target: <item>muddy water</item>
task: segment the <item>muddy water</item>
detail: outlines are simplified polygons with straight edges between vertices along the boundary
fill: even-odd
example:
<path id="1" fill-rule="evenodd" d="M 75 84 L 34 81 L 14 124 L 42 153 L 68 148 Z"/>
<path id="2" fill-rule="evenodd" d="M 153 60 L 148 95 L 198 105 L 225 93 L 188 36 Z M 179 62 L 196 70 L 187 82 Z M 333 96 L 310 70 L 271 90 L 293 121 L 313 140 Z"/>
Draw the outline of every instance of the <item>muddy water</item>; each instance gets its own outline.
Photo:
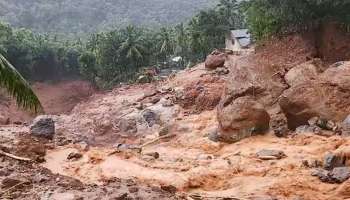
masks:
<path id="1" fill-rule="evenodd" d="M 233 144 L 223 144 L 211 142 L 206 136 L 215 122 L 215 115 L 208 113 L 184 118 L 174 132 L 178 136 L 168 141 L 164 141 L 147 146 L 142 152 L 159 152 L 160 158 L 153 160 L 145 159 L 143 154 L 134 153 L 130 154 L 121 153 L 112 155 L 108 154 L 114 150 L 107 148 L 92 148 L 86 152 L 81 151 L 83 157 L 76 161 L 67 161 L 68 153 L 79 151 L 76 147 L 64 147 L 52 150 L 47 153 L 45 167 L 54 172 L 76 178 L 88 183 L 99 183 L 103 180 L 113 177 L 134 179 L 140 182 L 155 185 L 169 184 L 175 186 L 181 191 L 192 193 L 199 193 L 205 196 L 247 198 L 253 199 L 257 196 L 271 195 L 280 199 L 291 199 L 298 196 L 308 200 L 325 199 L 343 199 L 334 192 L 341 186 L 321 183 L 317 178 L 310 175 L 312 170 L 302 165 L 303 161 L 322 160 L 325 153 L 334 151 L 348 141 L 338 137 L 327 138 L 306 133 L 287 138 L 278 138 L 271 134 L 252 137 Z M 263 149 L 283 150 L 287 157 L 280 160 L 263 161 L 256 158 L 256 153 Z"/>
<path id="2" fill-rule="evenodd" d="M 156 160 L 143 160 L 141 155 L 135 154 L 126 156 L 122 154 L 110 155 L 111 149 L 95 148 L 83 153 L 83 158 L 77 161 L 68 161 L 67 157 L 70 152 L 79 151 L 74 148 L 65 148 L 57 149 L 48 152 L 44 166 L 53 172 L 77 178 L 87 183 L 99 183 L 103 180 L 113 177 L 124 178 L 132 178 L 141 182 L 156 185 L 169 184 L 187 192 L 204 194 L 206 196 L 251 198 L 266 195 L 285 197 L 280 199 L 289 199 L 297 195 L 311 199 L 325 199 L 333 197 L 337 185 L 325 184 L 310 175 L 311 171 L 301 165 L 303 160 L 321 159 L 326 152 L 333 150 L 344 141 L 338 137 L 329 138 L 307 135 L 286 139 L 275 138 L 271 135 L 252 137 L 232 145 L 226 145 L 218 149 L 217 145 L 205 140 L 195 131 L 190 134 L 181 136 L 170 143 L 161 143 L 147 148 L 147 151 L 158 151 L 161 157 Z M 268 149 L 282 149 L 288 157 L 281 160 L 261 161 L 255 157 L 255 153 L 263 148 Z M 198 148 L 203 145 L 203 149 Z"/>

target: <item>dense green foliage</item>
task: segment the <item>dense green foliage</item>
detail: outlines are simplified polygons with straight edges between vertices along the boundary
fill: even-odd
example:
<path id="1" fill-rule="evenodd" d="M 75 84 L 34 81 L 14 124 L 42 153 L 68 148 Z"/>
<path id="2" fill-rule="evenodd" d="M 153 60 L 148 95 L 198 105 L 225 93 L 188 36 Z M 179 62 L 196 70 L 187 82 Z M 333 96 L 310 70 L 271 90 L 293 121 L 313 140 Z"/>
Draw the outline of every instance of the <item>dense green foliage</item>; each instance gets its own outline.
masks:
<path id="1" fill-rule="evenodd" d="M 64 39 L 59 35 L 33 33 L 27 29 L 15 29 L 5 24 L 0 24 L 0 52 L 4 54 L 25 77 L 31 80 L 37 80 L 41 81 L 75 77 L 80 75 L 102 88 L 109 88 L 116 84 L 135 79 L 137 74 L 145 67 L 167 67 L 173 57 L 181 56 L 182 60 L 176 65 L 184 67 L 202 60 L 215 48 L 224 48 L 225 31 L 242 26 L 242 17 L 238 11 L 238 3 L 234 0 L 222 0 L 216 7 L 201 11 L 188 22 L 172 26 L 157 28 L 143 28 L 139 26 L 131 25 L 120 28 L 102 32 L 90 34 L 82 39 Z"/>
<path id="2" fill-rule="evenodd" d="M 205 0 L 197 1 L 190 1 L 174 0 L 170 1 L 154 0 L 148 4 L 141 0 L 125 1 L 113 1 L 107 0 L 97 3 L 93 0 L 77 0 L 69 3 L 65 0 L 56 1 L 22 0 L 11 0 L 11 2 L 0 0 L 0 4 L 6 2 L 5 9 L 1 10 L 3 16 L 12 16 L 9 10 L 13 9 L 20 13 L 11 19 L 15 25 L 34 28 L 35 30 L 44 31 L 49 29 L 56 33 L 68 32 L 72 33 L 102 30 L 97 24 L 106 25 L 120 25 L 119 28 L 112 28 L 101 32 L 88 34 L 81 39 L 61 39 L 66 38 L 59 35 L 33 33 L 27 29 L 14 29 L 7 25 L 0 24 L 0 50 L 16 67 L 26 77 L 32 80 L 52 80 L 80 76 L 103 88 L 109 88 L 119 83 L 134 80 L 139 72 L 145 67 L 168 67 L 171 59 L 178 56 L 182 58 L 178 65 L 183 67 L 191 66 L 204 59 L 206 55 L 216 48 L 223 48 L 227 31 L 231 29 L 243 28 L 247 25 L 256 39 L 260 40 L 271 35 L 317 28 L 326 20 L 335 20 L 346 25 L 350 25 L 350 2 L 346 0 L 248 0 L 244 1 L 230 0 L 219 0 L 217 5 L 209 9 L 203 10 L 186 22 L 175 25 L 154 28 L 153 23 L 158 24 L 168 24 L 175 23 L 177 19 L 184 19 L 182 12 L 192 12 L 193 5 L 204 5 Z M 148 18 L 145 13 L 152 17 L 152 6 L 161 11 L 173 13 L 172 17 L 165 17 L 161 14 L 156 18 Z M 128 16 L 120 14 L 115 5 L 121 6 L 126 12 Z M 146 28 L 134 24 L 143 24 L 142 19 L 150 22 Z M 114 22 L 115 16 L 123 16 L 117 19 L 127 19 L 122 22 Z M 137 20 L 132 17 L 133 12 L 137 13 Z M 178 13 L 174 13 L 179 7 L 183 10 Z M 148 12 L 140 12 L 141 7 Z M 180 6 L 186 4 L 186 9 Z M 23 8 L 30 8 L 27 12 Z"/>
<path id="3" fill-rule="evenodd" d="M 0 18 L 10 23 L 16 27 L 22 27 L 34 30 L 43 33 L 61 33 L 68 34 L 92 33 L 99 31 L 117 27 L 125 27 L 131 24 L 145 26 L 163 26 L 174 25 L 189 19 L 200 10 L 208 8 L 216 4 L 218 0 L 0 0 Z"/>
<path id="4" fill-rule="evenodd" d="M 79 68 L 78 57 L 80 56 L 79 41 L 66 41 L 57 39 L 57 37 L 46 35 L 36 34 L 26 29 L 13 29 L 8 25 L 0 23 L 0 52 L 27 78 L 31 80 L 53 80 L 67 76 L 72 77 L 79 74 Z"/>
<path id="5" fill-rule="evenodd" d="M 15 98 L 18 105 L 26 109 L 36 112 L 42 111 L 42 107 L 40 102 L 38 98 L 34 93 L 27 82 L 13 66 L 0 54 L 0 87 L 5 89 Z"/>
<path id="6" fill-rule="evenodd" d="M 350 24 L 350 1 L 346 0 L 252 0 L 244 2 L 247 19 L 247 23 L 251 31 L 255 36 L 259 40 L 274 34 L 280 34 L 301 31 L 318 28 L 323 22 L 331 20 L 339 22 L 349 26 Z"/>

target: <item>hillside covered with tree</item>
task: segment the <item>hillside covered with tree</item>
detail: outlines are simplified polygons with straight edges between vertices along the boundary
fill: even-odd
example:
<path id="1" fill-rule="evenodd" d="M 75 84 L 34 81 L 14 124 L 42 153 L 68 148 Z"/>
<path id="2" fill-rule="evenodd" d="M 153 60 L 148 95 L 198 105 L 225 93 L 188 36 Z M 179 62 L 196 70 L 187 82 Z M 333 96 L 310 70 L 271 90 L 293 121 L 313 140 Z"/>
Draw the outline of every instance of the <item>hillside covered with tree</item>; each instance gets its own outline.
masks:
<path id="1" fill-rule="evenodd" d="M 173 25 L 184 21 L 190 18 L 202 9 L 208 8 L 219 2 L 215 0 L 123 0 L 54 0 L 0 0 L 0 19 L 5 21 L 16 27 L 20 27 L 29 28 L 33 30 L 41 32 L 60 33 L 78 33 L 95 32 L 99 30 L 105 30 L 108 28 L 114 28 L 124 26 L 131 24 L 136 25 L 150 26 Z"/>

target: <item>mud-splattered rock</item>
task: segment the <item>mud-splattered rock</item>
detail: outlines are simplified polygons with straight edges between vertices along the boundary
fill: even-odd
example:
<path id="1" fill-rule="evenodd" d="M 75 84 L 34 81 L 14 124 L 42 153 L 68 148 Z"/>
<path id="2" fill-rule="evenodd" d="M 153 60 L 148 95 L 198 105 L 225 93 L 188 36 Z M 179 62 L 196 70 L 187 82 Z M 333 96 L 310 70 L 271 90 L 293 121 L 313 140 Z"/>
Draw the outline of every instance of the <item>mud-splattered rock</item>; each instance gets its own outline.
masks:
<path id="1" fill-rule="evenodd" d="M 329 171 L 322 169 L 318 168 L 311 172 L 311 175 L 314 176 L 318 177 L 322 182 L 330 182 L 329 175 L 328 177 Z"/>
<path id="2" fill-rule="evenodd" d="M 325 169 L 330 170 L 336 167 L 340 167 L 344 166 L 344 162 L 343 158 L 336 155 L 332 153 L 328 153 L 324 158 L 324 163 L 323 165 Z"/>
<path id="3" fill-rule="evenodd" d="M 30 127 L 30 131 L 31 135 L 48 139 L 53 139 L 53 138 L 55 134 L 55 123 L 53 119 L 51 117 L 47 116 L 38 116 L 38 117 L 34 119 L 31 126 Z"/>
<path id="4" fill-rule="evenodd" d="M 219 137 L 228 142 L 233 142 L 238 141 L 244 138 L 249 137 L 255 134 L 263 133 L 269 129 L 270 116 L 261 104 L 254 100 L 252 97 L 247 96 L 245 97 L 241 97 L 234 100 L 228 99 L 221 101 L 218 107 L 217 117 L 219 124 Z"/>
<path id="5" fill-rule="evenodd" d="M 288 120 L 289 129 L 294 129 L 301 125 L 306 125 L 309 119 L 316 116 L 327 120 L 340 121 L 345 119 L 350 112 L 350 100 L 349 95 L 350 85 L 348 79 L 350 75 L 350 64 L 349 62 L 336 68 L 330 68 L 321 74 L 314 80 L 308 80 L 293 86 L 290 88 L 284 91 L 279 100 L 279 104 L 281 107 Z"/>
<path id="6" fill-rule="evenodd" d="M 225 63 L 226 56 L 225 53 L 222 53 L 218 51 L 214 51 L 214 52 L 207 56 L 205 63 L 205 68 L 211 70 L 213 70 L 219 67 L 223 67 Z"/>
<path id="7" fill-rule="evenodd" d="M 149 127 L 153 127 L 152 126 L 159 123 L 160 119 L 159 115 L 153 111 L 149 109 L 147 109 L 143 111 L 142 115 L 144 119 L 148 124 Z"/>
<path id="8" fill-rule="evenodd" d="M 69 153 L 69 155 L 67 156 L 67 160 L 77 160 L 83 157 L 83 155 L 81 153 L 77 152 L 73 152 Z"/>
<path id="9" fill-rule="evenodd" d="M 329 176 L 331 177 L 332 181 L 334 181 L 336 183 L 342 183 L 350 178 L 350 168 L 348 167 L 336 167 L 338 168 L 334 168 L 330 173 Z"/>
<path id="10" fill-rule="evenodd" d="M 283 151 L 279 150 L 272 150 L 268 149 L 264 149 L 260 151 L 256 154 L 259 159 L 264 160 L 274 160 L 281 159 L 287 156 L 285 154 Z"/>
<path id="11" fill-rule="evenodd" d="M 288 85 L 292 86 L 307 81 L 311 79 L 316 79 L 317 76 L 325 69 L 321 60 L 317 59 L 315 59 L 299 65 L 294 67 L 290 70 L 288 72 L 285 76 L 285 79 Z"/>
<path id="12" fill-rule="evenodd" d="M 329 171 L 322 169 L 317 169 L 310 174 L 313 176 L 315 176 L 319 178 L 322 182 L 331 183 L 342 183 L 349 179 L 350 177 L 350 168 L 348 167 L 337 167 L 330 171 Z"/>

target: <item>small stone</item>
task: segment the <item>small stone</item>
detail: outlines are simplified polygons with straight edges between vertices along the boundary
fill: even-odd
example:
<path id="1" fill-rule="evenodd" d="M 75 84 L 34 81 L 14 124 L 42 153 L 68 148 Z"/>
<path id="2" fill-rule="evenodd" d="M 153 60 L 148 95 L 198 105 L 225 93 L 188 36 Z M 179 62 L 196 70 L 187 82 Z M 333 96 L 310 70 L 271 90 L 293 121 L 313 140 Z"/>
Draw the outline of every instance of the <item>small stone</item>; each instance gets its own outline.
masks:
<path id="1" fill-rule="evenodd" d="M 77 160 L 83 157 L 84 156 L 80 153 L 76 152 L 71 152 L 67 157 L 68 160 Z"/>
<path id="2" fill-rule="evenodd" d="M 279 150 L 274 150 L 264 149 L 262 150 L 257 153 L 257 157 L 260 159 L 265 160 L 272 160 L 281 159 L 287 156 L 285 154 L 284 152 Z"/>
<path id="3" fill-rule="evenodd" d="M 152 158 L 158 159 L 160 156 L 161 155 L 157 152 L 148 152 L 150 153 L 146 153 L 143 155 L 154 157 Z"/>
<path id="4" fill-rule="evenodd" d="M 161 189 L 172 194 L 175 194 L 177 192 L 177 188 L 175 186 L 169 185 L 163 185 L 162 184 Z"/>

